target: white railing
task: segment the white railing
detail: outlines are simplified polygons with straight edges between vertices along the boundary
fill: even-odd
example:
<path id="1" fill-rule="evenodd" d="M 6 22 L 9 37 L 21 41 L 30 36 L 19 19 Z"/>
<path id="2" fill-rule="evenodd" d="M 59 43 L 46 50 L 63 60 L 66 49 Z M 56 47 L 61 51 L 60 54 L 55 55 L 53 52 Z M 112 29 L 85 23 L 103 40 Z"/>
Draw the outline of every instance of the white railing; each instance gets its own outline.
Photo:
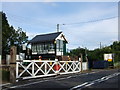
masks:
<path id="1" fill-rule="evenodd" d="M 58 61 L 57 59 L 55 60 L 50 61 L 52 60 L 47 61 L 49 60 L 41 60 L 43 61 L 37 60 L 27 60 L 17 61 L 16 64 L 16 78 L 19 79 L 19 78 L 26 79 L 33 78 L 42 77 L 55 75 L 60 74 L 64 74 L 73 73 L 80 72 L 81 70 L 81 65 L 79 61 Z"/>
<path id="2" fill-rule="evenodd" d="M 87 70 L 88 67 L 87 62 L 82 62 L 82 70 Z"/>

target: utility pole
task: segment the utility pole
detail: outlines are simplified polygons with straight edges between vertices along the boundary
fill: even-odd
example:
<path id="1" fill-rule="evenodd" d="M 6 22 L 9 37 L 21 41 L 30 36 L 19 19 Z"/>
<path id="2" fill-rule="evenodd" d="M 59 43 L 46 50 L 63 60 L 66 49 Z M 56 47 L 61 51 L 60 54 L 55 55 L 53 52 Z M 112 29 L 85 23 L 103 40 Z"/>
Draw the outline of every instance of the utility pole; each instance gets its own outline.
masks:
<path id="1" fill-rule="evenodd" d="M 100 50 L 101 48 L 101 41 L 100 43 Z"/>
<path id="2" fill-rule="evenodd" d="M 64 24 L 57 24 L 57 31 L 58 33 L 60 29 L 60 25 L 66 25 Z"/>
<path id="3" fill-rule="evenodd" d="M 57 32 L 59 32 L 59 24 L 57 24 Z"/>

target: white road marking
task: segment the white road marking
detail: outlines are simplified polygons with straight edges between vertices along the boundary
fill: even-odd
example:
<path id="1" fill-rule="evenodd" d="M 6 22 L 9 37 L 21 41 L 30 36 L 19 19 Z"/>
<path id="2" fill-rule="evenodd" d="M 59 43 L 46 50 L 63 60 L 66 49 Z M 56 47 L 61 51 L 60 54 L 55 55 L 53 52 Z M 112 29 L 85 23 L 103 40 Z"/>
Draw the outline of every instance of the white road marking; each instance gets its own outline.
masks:
<path id="1" fill-rule="evenodd" d="M 76 86 L 70 89 L 71 90 L 78 89 L 79 87 L 79 89 L 83 87 L 84 87 L 84 88 L 92 85 L 96 83 L 102 82 L 114 77 L 120 74 L 120 73 L 115 73 L 110 75 L 109 75 L 96 80 L 88 82 L 86 82 L 82 84 Z"/>
<path id="2" fill-rule="evenodd" d="M 45 81 L 41 81 L 29 83 L 27 84 L 14 86 L 10 87 L 11 88 L 16 88 L 26 86 L 39 83 L 48 81 L 50 80 L 43 80 Z"/>
<path id="3" fill-rule="evenodd" d="M 9 85 L 11 83 L 8 83 L 4 84 L 0 84 L 0 88 L 2 86 Z"/>
<path id="4" fill-rule="evenodd" d="M 68 78 L 61 78 L 57 79 L 54 80 L 61 80 L 66 79 Z"/>
<path id="5" fill-rule="evenodd" d="M 70 76 L 66 78 L 71 78 L 73 76 Z"/>
<path id="6" fill-rule="evenodd" d="M 87 87 L 93 85 L 95 83 L 91 83 L 86 85 L 84 86 Z"/>
<path id="7" fill-rule="evenodd" d="M 78 85 L 70 89 L 71 90 L 76 89 L 85 85 L 89 83 L 87 82 L 84 83 L 80 85 Z"/>
<path id="8" fill-rule="evenodd" d="M 16 88 L 20 87 L 27 86 L 34 84 L 41 83 L 42 82 L 51 81 L 51 79 L 43 79 L 45 80 L 34 82 L 32 82 L 27 84 L 14 86 L 10 87 L 11 88 Z M 95 72 L 87 73 L 78 75 L 70 76 L 69 76 L 65 78 L 59 78 L 57 79 L 57 77 L 55 77 L 52 79 L 58 80 L 60 80 L 72 78 L 80 76 L 88 75 L 91 74 L 100 72 L 102 71 L 97 71 Z"/>

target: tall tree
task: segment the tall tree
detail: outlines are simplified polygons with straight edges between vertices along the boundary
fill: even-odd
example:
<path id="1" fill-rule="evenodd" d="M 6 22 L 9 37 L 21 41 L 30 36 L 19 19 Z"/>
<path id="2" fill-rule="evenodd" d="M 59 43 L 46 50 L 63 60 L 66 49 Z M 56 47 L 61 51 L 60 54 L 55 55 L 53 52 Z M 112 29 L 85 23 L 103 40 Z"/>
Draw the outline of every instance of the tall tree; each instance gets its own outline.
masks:
<path id="1" fill-rule="evenodd" d="M 0 55 L 2 55 L 2 12 L 0 12 Z"/>
<path id="2" fill-rule="evenodd" d="M 19 51 L 18 50 L 18 54 L 21 50 L 21 48 L 22 44 L 26 43 L 28 40 L 28 36 L 25 35 L 27 34 L 23 31 L 22 30 L 21 28 L 18 28 L 18 30 L 15 30 L 13 26 L 10 26 L 7 19 L 6 14 L 2 12 L 2 57 L 5 58 L 7 53 L 8 55 L 10 52 L 10 47 L 14 45 L 16 45 Z"/>
<path id="3" fill-rule="evenodd" d="M 16 37 L 16 41 L 15 42 L 17 46 L 18 50 L 18 53 L 22 51 L 22 45 L 26 43 L 27 41 L 28 43 L 28 36 L 26 36 L 26 32 L 22 31 L 22 28 L 18 27 L 17 31 L 15 32 L 17 32 Z"/>
<path id="4" fill-rule="evenodd" d="M 104 54 L 109 53 L 113 53 L 114 55 L 114 62 L 120 62 L 120 41 L 117 41 L 113 42 L 113 44 L 109 46 L 107 46 L 103 48 L 99 49 L 99 48 L 92 50 L 86 50 L 87 52 L 88 59 L 89 61 L 93 61 L 104 60 Z M 84 62 L 85 60 L 85 56 L 86 54 L 85 49 L 81 48 L 76 48 L 78 49 L 74 49 L 69 52 L 71 53 L 68 53 L 68 55 L 73 56 L 79 56 L 80 53 L 82 53 Z"/>
<path id="5" fill-rule="evenodd" d="M 83 61 L 86 61 L 86 57 L 85 59 L 86 54 L 86 50 L 83 48 L 78 47 L 78 48 L 71 50 L 70 53 L 67 54 L 73 57 L 76 56 L 80 56 L 81 53 L 83 56 Z"/>
<path id="6" fill-rule="evenodd" d="M 9 42 L 8 41 L 10 40 L 8 40 L 10 36 L 11 30 L 7 20 L 6 14 L 2 12 L 2 57 L 5 58 L 5 55 L 9 53 L 8 51 L 9 49 L 8 50 L 9 46 Z"/>

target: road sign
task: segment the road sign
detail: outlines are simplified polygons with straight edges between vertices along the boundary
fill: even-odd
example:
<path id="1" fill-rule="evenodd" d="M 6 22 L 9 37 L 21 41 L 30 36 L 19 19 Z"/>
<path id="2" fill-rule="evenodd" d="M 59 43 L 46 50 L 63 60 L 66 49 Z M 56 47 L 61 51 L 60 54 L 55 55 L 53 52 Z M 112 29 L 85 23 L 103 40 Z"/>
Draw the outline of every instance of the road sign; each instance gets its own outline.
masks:
<path id="1" fill-rule="evenodd" d="M 104 60 L 107 61 L 111 62 L 113 58 L 112 59 L 112 54 L 104 54 Z"/>

